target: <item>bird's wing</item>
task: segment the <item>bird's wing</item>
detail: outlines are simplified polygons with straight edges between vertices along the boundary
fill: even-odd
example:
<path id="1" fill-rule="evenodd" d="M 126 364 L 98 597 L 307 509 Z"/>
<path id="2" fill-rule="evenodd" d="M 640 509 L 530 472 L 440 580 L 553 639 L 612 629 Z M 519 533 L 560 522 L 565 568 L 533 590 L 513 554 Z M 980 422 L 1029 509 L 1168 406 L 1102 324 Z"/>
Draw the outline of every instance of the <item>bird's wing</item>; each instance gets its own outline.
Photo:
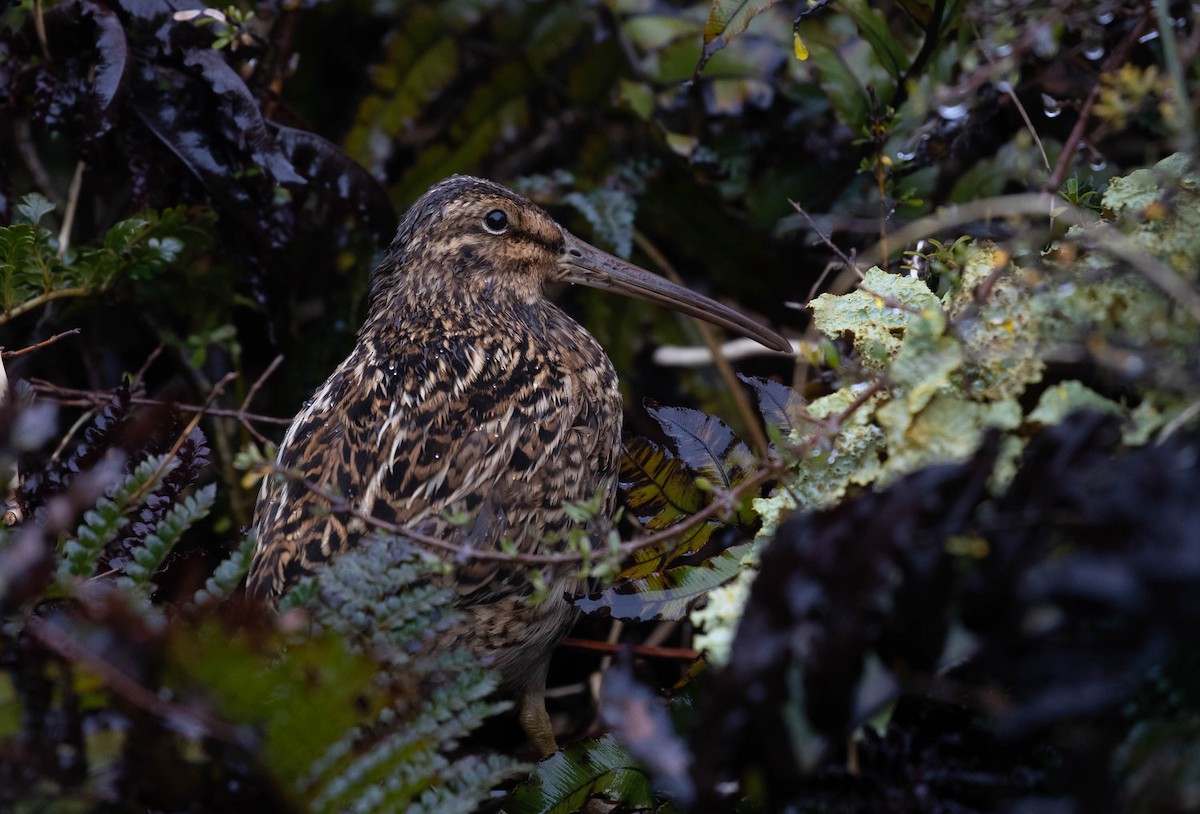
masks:
<path id="1" fill-rule="evenodd" d="M 351 503 L 359 513 L 481 549 L 495 549 L 506 539 L 524 551 L 539 546 L 546 536 L 563 532 L 569 522 L 561 505 L 590 498 L 599 488 L 612 492 L 620 407 L 610 366 L 580 374 L 532 354 L 520 342 L 456 343 L 451 336 L 436 346 L 356 350 L 323 385 L 293 423 L 280 447 L 279 464 L 284 473 L 264 481 L 254 521 L 258 544 L 248 581 L 251 592 L 273 596 L 358 539 L 369 527 L 361 518 L 334 505 L 322 491 L 335 493 Z M 474 560 L 456 568 L 457 587 L 464 593 L 477 592 L 489 586 L 510 593 L 509 579 L 491 564 Z"/>

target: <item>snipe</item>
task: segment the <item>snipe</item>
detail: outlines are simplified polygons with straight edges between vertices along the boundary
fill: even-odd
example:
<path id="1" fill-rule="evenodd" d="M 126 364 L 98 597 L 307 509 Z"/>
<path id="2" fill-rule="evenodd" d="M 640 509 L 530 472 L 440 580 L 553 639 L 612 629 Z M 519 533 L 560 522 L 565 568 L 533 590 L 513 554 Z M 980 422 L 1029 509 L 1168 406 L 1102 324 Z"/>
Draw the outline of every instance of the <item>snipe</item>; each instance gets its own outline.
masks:
<path id="1" fill-rule="evenodd" d="M 708 320 L 781 351 L 791 350 L 786 340 L 733 310 L 603 252 L 571 235 L 534 204 L 494 182 L 456 175 L 430 188 L 406 213 L 385 258 L 372 275 L 369 312 L 353 350 L 294 419 L 279 449 L 278 466 L 295 476 L 265 478 L 254 515 L 257 544 L 247 584 L 252 593 L 271 599 L 367 533 L 363 520 L 330 509 L 329 501 L 301 481 L 338 492 L 362 514 L 481 549 L 496 549 L 507 539 L 520 551 L 538 551 L 564 537 L 572 524 L 563 506 L 603 494 L 610 513 L 616 497 L 622 415 L 616 372 L 601 347 L 583 328 L 543 296 L 545 283 L 567 282 L 620 292 Z M 533 607 L 526 602 L 531 583 L 519 566 L 478 561 L 457 564 L 449 578 L 466 621 L 436 645 L 464 647 L 493 658 L 506 691 L 521 699 L 520 720 L 533 745 L 545 754 L 556 748 L 542 696 L 550 653 L 576 616 L 562 596 L 574 587 L 569 569 L 546 572 L 551 598 Z M 465 526 L 446 517 L 469 518 Z"/>

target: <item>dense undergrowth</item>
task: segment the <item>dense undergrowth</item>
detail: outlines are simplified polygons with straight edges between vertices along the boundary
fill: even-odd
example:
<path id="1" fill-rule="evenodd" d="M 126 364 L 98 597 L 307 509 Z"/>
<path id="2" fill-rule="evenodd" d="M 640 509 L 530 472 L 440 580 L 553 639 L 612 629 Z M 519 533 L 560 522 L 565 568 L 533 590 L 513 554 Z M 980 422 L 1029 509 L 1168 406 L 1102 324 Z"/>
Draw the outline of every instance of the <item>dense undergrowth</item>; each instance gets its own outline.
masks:
<path id="1" fill-rule="evenodd" d="M 1196 807 L 1200 717 L 1195 637 L 1200 554 L 1200 175 L 1194 158 L 1200 24 L 1186 2 L 723 2 L 271 2 L 217 9 L 160 0 L 29 0 L 0 7 L 0 464 L 11 487 L 0 537 L 0 809 L 19 811 L 575 811 L 587 804 L 650 811 L 1161 811 Z M 455 614 L 428 578 L 441 564 L 403 541 L 381 535 L 292 593 L 275 613 L 241 598 L 256 484 L 287 419 L 353 343 L 372 259 L 396 225 L 394 212 L 450 172 L 485 174 L 522 190 L 590 240 L 753 310 L 797 339 L 797 357 L 741 355 L 687 321 L 599 294 L 562 297 L 617 362 L 629 403 L 622 481 L 627 519 L 612 538 L 570 542 L 598 589 L 574 600 L 588 613 L 573 638 L 616 659 L 560 651 L 551 677 L 568 689 L 604 668 L 598 696 L 579 690 L 551 706 L 568 748 L 534 767 L 513 744 L 491 673 L 461 653 L 425 653 L 420 644 Z M 689 367 L 701 346 L 735 360 Z"/>

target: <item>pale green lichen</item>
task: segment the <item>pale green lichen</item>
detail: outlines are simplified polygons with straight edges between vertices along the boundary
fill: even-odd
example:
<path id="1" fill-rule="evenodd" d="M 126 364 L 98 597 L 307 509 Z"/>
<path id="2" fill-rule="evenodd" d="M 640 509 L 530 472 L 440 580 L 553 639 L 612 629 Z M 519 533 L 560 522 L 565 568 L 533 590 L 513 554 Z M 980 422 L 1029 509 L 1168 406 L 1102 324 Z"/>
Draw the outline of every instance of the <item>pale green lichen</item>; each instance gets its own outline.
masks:
<path id="1" fill-rule="evenodd" d="M 828 337 L 835 338 L 847 333 L 852 335 L 855 349 L 866 366 L 878 370 L 884 369 L 899 350 L 902 336 L 912 314 L 938 308 L 937 298 L 921 280 L 890 274 L 876 267 L 867 272 L 858 290 L 839 296 L 823 294 L 811 302 L 815 326 Z"/>
<path id="2" fill-rule="evenodd" d="M 1068 380 L 1048 388 L 1042 393 L 1036 406 L 1026 418 L 1029 423 L 1047 426 L 1059 423 L 1073 412 L 1084 409 L 1114 413 L 1119 415 L 1123 413 L 1121 406 L 1084 385 L 1076 380 Z"/>
<path id="3" fill-rule="evenodd" d="M 1126 444 L 1142 443 L 1199 413 L 1193 350 L 1200 344 L 1200 325 L 1139 272 L 1095 247 L 1086 227 L 1073 227 L 1034 268 L 1017 267 L 1006 250 L 983 240 L 967 246 L 956 281 L 939 300 L 923 281 L 874 268 L 867 272 L 859 290 L 840 296 L 823 294 L 811 303 L 816 328 L 830 338 L 850 338 L 862 367 L 885 386 L 849 415 L 845 411 L 871 383 L 855 382 L 807 405 L 814 422 L 788 440 L 800 452 L 784 481 L 770 496 L 754 502 L 763 522 L 758 541 L 765 543 L 789 512 L 829 507 L 863 487 L 880 487 L 921 467 L 970 458 L 990 429 L 1004 433 L 990 485 L 997 492 L 1010 480 L 1027 436 L 1084 408 L 1122 416 Z M 1192 279 L 1200 262 L 1200 175 L 1187 172 L 1187 160 L 1175 155 L 1154 167 L 1111 182 L 1102 202 L 1107 218 L 1139 247 Z M 710 599 L 710 606 L 691 617 L 702 631 L 700 641 L 716 662 L 724 659 L 753 575 L 746 571 Z M 1073 379 L 1050 384 L 1027 413 L 1026 389 L 1041 382 L 1053 361 L 1090 364 L 1129 395 L 1129 404 L 1117 402 Z"/>

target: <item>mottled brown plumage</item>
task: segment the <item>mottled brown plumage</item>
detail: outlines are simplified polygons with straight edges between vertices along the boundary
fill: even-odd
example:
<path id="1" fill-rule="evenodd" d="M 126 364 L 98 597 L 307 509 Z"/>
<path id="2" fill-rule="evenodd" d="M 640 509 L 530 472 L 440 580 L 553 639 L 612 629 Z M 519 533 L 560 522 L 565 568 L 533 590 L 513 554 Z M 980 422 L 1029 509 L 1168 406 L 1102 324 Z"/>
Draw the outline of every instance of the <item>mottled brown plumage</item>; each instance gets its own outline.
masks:
<path id="1" fill-rule="evenodd" d="M 254 518 L 257 545 L 247 583 L 252 593 L 271 599 L 367 533 L 363 520 L 330 509 L 329 501 L 295 477 L 342 495 L 363 514 L 479 549 L 497 549 L 506 539 L 528 553 L 552 545 L 572 527 L 563 505 L 603 494 L 608 512 L 615 501 L 622 413 L 616 373 L 600 346 L 583 328 L 542 296 L 543 283 L 562 281 L 616 290 L 699 316 L 785 351 L 786 341 L 737 313 L 604 253 L 570 235 L 535 205 L 493 182 L 456 175 L 432 187 L 407 211 L 386 257 L 373 276 L 369 313 L 350 354 L 298 413 L 279 448 L 278 466 L 294 476 L 264 479 Z M 535 746 L 547 753 L 555 747 L 542 700 L 548 655 L 576 616 L 562 595 L 574 587 L 568 569 L 547 571 L 551 599 L 529 607 L 529 581 L 516 567 L 477 561 L 457 564 L 447 579 L 458 595 L 466 624 L 446 633 L 437 645 L 464 647 L 493 659 L 507 691 L 522 698 L 521 721 Z"/>

